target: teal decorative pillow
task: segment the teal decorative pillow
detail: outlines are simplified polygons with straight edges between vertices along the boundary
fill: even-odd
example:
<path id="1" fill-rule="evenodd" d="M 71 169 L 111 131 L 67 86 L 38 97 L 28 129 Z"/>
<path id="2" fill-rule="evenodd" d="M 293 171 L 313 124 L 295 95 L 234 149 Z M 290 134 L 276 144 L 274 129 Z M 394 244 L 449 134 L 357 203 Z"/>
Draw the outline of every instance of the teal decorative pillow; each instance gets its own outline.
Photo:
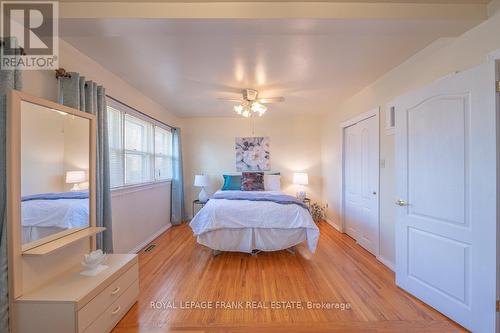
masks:
<path id="1" fill-rule="evenodd" d="M 224 183 L 222 189 L 221 188 L 222 191 L 233 190 L 239 190 L 241 189 L 242 177 L 241 175 L 223 175 L 224 179 Z"/>

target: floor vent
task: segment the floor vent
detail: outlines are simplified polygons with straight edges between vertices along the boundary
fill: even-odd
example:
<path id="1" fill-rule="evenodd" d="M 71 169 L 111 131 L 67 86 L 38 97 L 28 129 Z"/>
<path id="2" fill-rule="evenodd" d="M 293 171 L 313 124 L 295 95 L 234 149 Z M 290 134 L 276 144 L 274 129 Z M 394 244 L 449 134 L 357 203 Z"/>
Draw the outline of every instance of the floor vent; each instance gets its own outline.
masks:
<path id="1" fill-rule="evenodd" d="M 156 246 L 156 244 L 152 244 L 148 246 L 147 246 L 144 251 L 145 252 L 151 252 Z"/>

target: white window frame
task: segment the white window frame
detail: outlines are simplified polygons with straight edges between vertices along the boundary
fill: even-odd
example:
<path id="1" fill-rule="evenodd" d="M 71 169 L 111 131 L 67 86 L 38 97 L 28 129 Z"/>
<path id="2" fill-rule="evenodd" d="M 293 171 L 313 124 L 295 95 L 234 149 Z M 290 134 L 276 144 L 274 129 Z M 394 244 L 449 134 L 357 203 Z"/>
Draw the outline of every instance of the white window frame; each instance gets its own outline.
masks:
<path id="1" fill-rule="evenodd" d="M 153 140 L 154 144 L 153 151 L 153 165 L 154 177 L 158 182 L 165 181 L 171 181 L 172 178 L 158 178 L 157 180 L 156 169 L 156 158 L 158 157 L 163 159 L 166 158 L 170 158 L 171 162 L 171 166 L 173 169 L 173 153 L 172 149 L 171 149 L 170 154 L 166 154 L 160 153 L 156 151 L 156 127 L 158 127 L 161 129 L 171 133 L 172 134 L 171 128 L 167 129 L 164 128 L 166 127 L 154 125 L 153 128 Z M 173 138 L 171 136 L 171 144 L 170 148 L 174 148 L 173 147 L 173 141 L 172 143 Z"/>
<path id="2" fill-rule="evenodd" d="M 123 184 L 118 186 L 111 187 L 111 191 L 117 191 L 140 187 L 149 187 L 157 184 L 171 182 L 172 178 L 156 179 L 155 164 L 156 151 L 155 132 L 157 126 L 168 132 L 172 132 L 172 127 L 163 123 L 109 96 L 106 96 L 107 105 L 121 112 L 120 119 L 121 117 L 121 141 L 122 145 L 121 149 L 122 175 Z M 152 125 L 152 153 L 142 152 L 125 149 L 125 115 L 127 114 L 146 122 Z M 150 172 L 153 177 L 152 181 L 127 184 L 125 182 L 125 153 L 129 154 L 133 154 L 145 156 L 149 156 L 150 160 Z M 164 157 L 169 155 L 159 154 L 158 156 Z M 173 155 L 169 156 L 173 159 Z"/>

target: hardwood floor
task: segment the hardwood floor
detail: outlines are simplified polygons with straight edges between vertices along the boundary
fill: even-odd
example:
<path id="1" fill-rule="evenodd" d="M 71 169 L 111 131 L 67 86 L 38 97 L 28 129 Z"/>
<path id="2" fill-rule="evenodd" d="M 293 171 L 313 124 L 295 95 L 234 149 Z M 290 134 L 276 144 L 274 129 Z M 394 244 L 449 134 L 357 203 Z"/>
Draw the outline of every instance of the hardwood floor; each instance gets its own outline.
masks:
<path id="1" fill-rule="evenodd" d="M 190 228 L 185 224 L 171 228 L 153 242 L 156 246 L 152 252 L 140 252 L 140 299 L 114 329 L 114 333 L 207 332 L 305 332 L 309 333 L 336 332 L 463 332 L 464 329 L 400 289 L 394 284 L 394 274 L 349 237 L 338 232 L 324 221 L 319 224 L 321 232 L 320 240 L 315 254 L 310 254 L 303 244 L 298 247 L 295 256 L 285 251 L 260 254 L 256 256 L 236 253 L 225 253 L 213 258 L 209 249 L 197 244 Z M 307 309 L 307 301 L 320 305 L 336 303 L 348 303 L 351 309 Z M 196 306 L 209 305 L 208 303 L 184 303 L 213 301 L 211 309 L 187 309 L 186 305 Z M 225 308 L 215 301 L 234 302 L 232 310 Z M 298 308 L 298 303 L 279 303 L 287 308 L 276 309 L 277 302 L 300 302 L 302 309 Z M 238 309 L 238 301 L 243 302 L 242 307 Z"/>

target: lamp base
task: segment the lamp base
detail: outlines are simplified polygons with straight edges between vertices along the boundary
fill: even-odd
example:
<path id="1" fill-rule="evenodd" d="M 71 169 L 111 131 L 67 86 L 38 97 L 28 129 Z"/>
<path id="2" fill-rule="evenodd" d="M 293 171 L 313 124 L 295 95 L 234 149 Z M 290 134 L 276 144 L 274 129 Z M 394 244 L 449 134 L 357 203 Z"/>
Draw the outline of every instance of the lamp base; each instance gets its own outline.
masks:
<path id="1" fill-rule="evenodd" d="M 306 193 L 303 189 L 299 189 L 296 193 L 296 196 L 298 199 L 303 201 L 306 197 Z"/>
<path id="2" fill-rule="evenodd" d="M 198 198 L 201 203 L 206 203 L 208 201 L 209 197 L 209 196 L 204 187 L 203 186 L 199 194 Z"/>
<path id="3" fill-rule="evenodd" d="M 80 188 L 78 183 L 75 183 L 71 189 L 69 190 L 72 191 L 80 191 Z"/>

